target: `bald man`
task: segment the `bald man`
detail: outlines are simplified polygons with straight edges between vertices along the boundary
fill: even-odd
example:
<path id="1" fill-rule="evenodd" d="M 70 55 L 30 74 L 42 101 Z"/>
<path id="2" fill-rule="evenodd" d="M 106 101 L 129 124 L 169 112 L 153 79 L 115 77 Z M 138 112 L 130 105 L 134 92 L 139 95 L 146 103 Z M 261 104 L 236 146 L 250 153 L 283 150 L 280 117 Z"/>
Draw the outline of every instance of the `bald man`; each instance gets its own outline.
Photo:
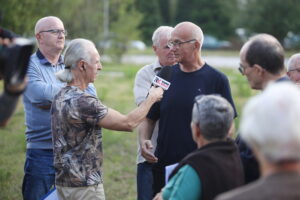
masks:
<path id="1" fill-rule="evenodd" d="M 264 90 L 270 82 L 276 82 L 289 81 L 289 79 L 286 75 L 284 67 L 284 50 L 282 46 L 278 40 L 271 35 L 267 34 L 258 34 L 258 35 L 251 37 L 243 46 L 240 51 L 240 65 L 239 70 L 242 75 L 246 76 L 249 84 L 252 89 L 260 90 Z M 259 170 L 258 163 L 253 154 L 251 150 L 242 139 L 238 136 L 236 142 L 239 146 L 241 158 L 244 166 L 245 178 L 245 182 L 248 183 L 253 181 L 259 178 Z"/>
<path id="2" fill-rule="evenodd" d="M 147 118 L 141 125 L 139 131 L 143 157 L 150 163 L 155 163 L 153 167 L 153 175 L 154 181 L 153 186 L 154 190 L 154 194 L 158 193 L 165 184 L 165 167 L 178 162 L 188 154 L 197 148 L 196 144 L 193 140 L 190 126 L 192 110 L 195 96 L 203 94 L 219 94 L 229 101 L 234 108 L 234 106 L 228 80 L 226 76 L 206 63 L 201 56 L 201 49 L 203 41 L 203 34 L 200 27 L 190 22 L 182 22 L 176 26 L 172 32 L 168 45 L 170 49 L 174 54 L 179 63 L 173 66 L 171 71 L 170 88 L 164 94 L 163 98 L 159 103 L 154 105 L 148 114 Z M 155 123 L 159 118 L 159 130 L 156 150 L 154 154 L 151 152 L 152 144 L 150 139 Z"/>
<path id="3" fill-rule="evenodd" d="M 292 55 L 290 59 L 289 60 L 287 67 L 287 74 L 292 81 L 297 84 L 300 84 L 300 53 L 295 53 L 297 54 Z"/>
<path id="4" fill-rule="evenodd" d="M 23 101 L 25 110 L 26 138 L 27 145 L 25 166 L 24 167 L 24 176 L 22 190 L 24 200 L 39 200 L 47 193 L 54 184 L 55 171 L 53 165 L 53 155 L 50 108 L 53 98 L 65 84 L 55 77 L 55 73 L 65 68 L 61 54 L 65 43 L 65 37 L 67 34 L 62 21 L 58 18 L 53 16 L 48 16 L 38 20 L 35 27 L 35 35 L 38 46 L 38 51 L 31 56 L 27 74 L 29 79 L 27 87 L 24 93 Z M 86 91 L 95 96 L 97 95 L 94 86 L 90 85 Z"/>

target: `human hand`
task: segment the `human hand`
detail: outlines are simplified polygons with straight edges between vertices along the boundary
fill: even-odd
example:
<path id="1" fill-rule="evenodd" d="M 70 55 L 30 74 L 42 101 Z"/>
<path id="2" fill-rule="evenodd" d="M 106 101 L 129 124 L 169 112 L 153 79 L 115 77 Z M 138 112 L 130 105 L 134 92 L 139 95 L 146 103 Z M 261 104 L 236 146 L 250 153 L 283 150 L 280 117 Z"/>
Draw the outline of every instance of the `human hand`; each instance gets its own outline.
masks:
<path id="1" fill-rule="evenodd" d="M 153 154 L 152 149 L 153 151 L 153 146 L 151 140 L 145 140 L 141 145 L 141 153 L 144 158 L 150 163 L 156 163 L 158 160 L 158 158 Z"/>
<path id="2" fill-rule="evenodd" d="M 157 193 L 153 199 L 154 200 L 163 200 L 162 196 L 162 192 L 158 192 L 160 193 Z"/>
<path id="3" fill-rule="evenodd" d="M 149 93 L 148 98 L 153 99 L 155 102 L 160 101 L 163 96 L 163 94 L 164 90 L 162 88 L 158 87 L 156 87 L 152 86 L 149 91 Z"/>

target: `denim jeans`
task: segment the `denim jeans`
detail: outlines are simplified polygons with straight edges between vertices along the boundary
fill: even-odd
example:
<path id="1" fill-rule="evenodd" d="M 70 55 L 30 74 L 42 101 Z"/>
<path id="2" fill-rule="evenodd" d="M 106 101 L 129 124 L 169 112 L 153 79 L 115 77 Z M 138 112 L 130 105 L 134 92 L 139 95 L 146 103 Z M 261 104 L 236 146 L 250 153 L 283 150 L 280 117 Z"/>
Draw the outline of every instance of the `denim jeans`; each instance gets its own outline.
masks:
<path id="1" fill-rule="evenodd" d="M 153 182 L 152 168 L 152 164 L 147 162 L 142 162 L 144 163 L 139 163 L 137 166 L 137 200 L 152 200 L 153 196 L 152 184 Z"/>
<path id="2" fill-rule="evenodd" d="M 40 200 L 44 195 L 48 193 L 52 186 L 54 186 L 55 178 L 55 170 L 53 164 L 53 150 L 43 149 L 27 149 L 26 154 L 26 159 L 24 167 L 24 171 L 25 175 L 23 181 L 22 189 L 23 199 L 26 200 Z"/>

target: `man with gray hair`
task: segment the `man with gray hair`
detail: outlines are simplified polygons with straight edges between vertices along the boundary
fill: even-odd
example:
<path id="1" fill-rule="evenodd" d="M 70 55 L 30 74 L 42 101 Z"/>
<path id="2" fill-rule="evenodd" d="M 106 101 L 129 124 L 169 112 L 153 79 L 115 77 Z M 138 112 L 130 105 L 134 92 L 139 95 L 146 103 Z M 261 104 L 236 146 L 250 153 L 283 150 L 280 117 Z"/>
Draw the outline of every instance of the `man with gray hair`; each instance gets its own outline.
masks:
<path id="1" fill-rule="evenodd" d="M 297 54 L 292 55 L 289 60 L 288 62 L 287 69 L 287 74 L 292 81 L 297 84 L 300 84 L 300 53 L 295 53 Z"/>
<path id="2" fill-rule="evenodd" d="M 140 69 L 137 73 L 135 78 L 134 91 L 135 101 L 138 106 L 145 100 L 152 83 L 154 76 L 165 66 L 171 66 L 175 64 L 175 60 L 174 53 L 171 52 L 167 44 L 170 34 L 174 27 L 166 26 L 159 26 L 154 32 L 152 38 L 152 47 L 158 59 L 153 63 L 145 66 Z M 141 152 L 140 146 L 138 143 L 137 168 L 137 200 L 151 200 L 153 195 L 152 188 L 153 179 L 152 174 L 152 164 L 147 161 L 142 157 Z M 155 150 L 158 131 L 158 123 L 156 123 L 151 139 L 152 145 L 152 149 L 151 153 L 153 154 Z"/>
<path id="3" fill-rule="evenodd" d="M 53 134 L 54 164 L 56 171 L 55 181 L 59 198 L 61 200 L 78 200 L 95 199 L 104 200 L 105 198 L 103 186 L 102 167 L 103 154 L 102 149 L 102 128 L 123 131 L 132 131 L 145 117 L 153 103 L 154 103 L 162 98 L 163 89 L 151 87 L 147 99 L 136 108 L 128 114 L 124 115 L 113 109 L 107 107 L 101 103 L 99 99 L 84 92 L 90 83 L 94 82 L 98 73 L 102 68 L 100 61 L 100 56 L 95 46 L 91 41 L 84 39 L 76 39 L 71 41 L 65 52 L 65 69 L 56 75 L 62 82 L 67 82 L 67 86 L 61 89 L 54 99 L 52 104 L 51 115 L 51 126 Z"/>
<path id="4" fill-rule="evenodd" d="M 293 83 L 283 82 L 270 85 L 260 94 L 252 98 L 246 105 L 243 111 L 241 121 L 241 136 L 252 149 L 260 164 L 261 176 L 258 180 L 247 185 L 224 194 L 220 195 L 216 200 L 263 200 L 267 199 L 278 200 L 293 200 L 300 199 L 300 192 L 299 188 L 300 182 L 300 125 L 299 121 L 300 115 L 300 90 Z"/>
<path id="5" fill-rule="evenodd" d="M 50 189 L 54 184 L 55 177 L 55 172 L 53 164 L 53 153 L 50 111 L 51 104 L 54 97 L 65 84 L 55 77 L 55 73 L 64 68 L 63 58 L 61 55 L 65 42 L 65 38 L 67 34 L 62 21 L 58 18 L 53 16 L 48 16 L 38 20 L 35 27 L 35 35 L 38 46 L 37 52 L 32 55 L 30 59 L 27 74 L 29 81 L 26 89 L 24 93 L 23 100 L 25 112 L 26 138 L 26 159 L 24 169 L 24 176 L 22 190 L 24 200 L 40 200 Z M 86 91 L 95 96 L 97 96 L 96 91 L 93 85 L 90 85 Z"/>
<path id="6" fill-rule="evenodd" d="M 168 90 L 166 90 L 161 101 L 153 105 L 146 119 L 141 125 L 139 129 L 140 138 L 140 142 L 142 149 L 142 154 L 147 161 L 155 163 L 153 167 L 154 189 L 154 193 L 158 193 L 165 184 L 165 167 L 178 162 L 184 158 L 188 154 L 197 148 L 195 143 L 192 138 L 192 134 L 190 129 L 191 115 L 195 96 L 202 94 L 218 94 L 228 100 L 234 108 L 234 104 L 232 98 L 228 79 L 223 73 L 207 64 L 201 56 L 201 51 L 203 40 L 203 33 L 200 27 L 193 23 L 189 22 L 182 22 L 175 26 L 174 30 L 172 31 L 168 45 L 171 50 L 174 54 L 176 59 L 179 63 L 170 68 L 170 79 L 171 84 Z M 156 120 L 159 120 L 159 130 L 155 154 L 152 153 L 151 136 Z"/>
<path id="7" fill-rule="evenodd" d="M 213 95 L 200 95 L 195 98 L 195 102 L 193 107 L 191 127 L 193 140 L 196 142 L 198 149 L 189 154 L 179 163 L 170 176 L 171 177 L 167 185 L 162 189 L 162 196 L 164 200 L 172 199 L 183 200 L 189 199 L 192 200 L 210 200 L 219 194 L 242 185 L 244 182 L 243 167 L 239 155 L 237 147 L 232 139 L 228 136 L 230 129 L 233 124 L 234 114 L 233 108 L 227 100 L 222 97 Z"/>

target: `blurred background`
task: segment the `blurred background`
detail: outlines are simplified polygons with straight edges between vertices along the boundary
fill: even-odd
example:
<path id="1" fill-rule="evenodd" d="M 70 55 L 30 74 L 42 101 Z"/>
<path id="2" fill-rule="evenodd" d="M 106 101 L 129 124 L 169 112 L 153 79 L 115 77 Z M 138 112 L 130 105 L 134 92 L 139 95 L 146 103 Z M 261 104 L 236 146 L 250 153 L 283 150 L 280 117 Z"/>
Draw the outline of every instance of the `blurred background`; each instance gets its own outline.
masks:
<path id="1" fill-rule="evenodd" d="M 182 21 L 191 21 L 200 26 L 203 30 L 205 37 L 203 48 L 211 50 L 218 49 L 222 49 L 237 50 L 248 37 L 256 33 L 268 33 L 274 35 L 284 46 L 287 50 L 300 48 L 300 20 L 297 19 L 300 12 L 300 3 L 296 0 L 206 0 L 90 0 L 16 0 L 0 0 L 0 6 L 2 21 L 2 26 L 12 30 L 25 37 L 34 39 L 33 29 L 35 24 L 38 19 L 44 16 L 51 15 L 57 16 L 62 19 L 69 34 L 67 38 L 69 40 L 79 37 L 91 39 L 97 46 L 103 55 L 109 55 L 111 59 L 117 62 L 122 62 L 122 56 L 132 50 L 143 51 L 147 54 L 147 49 L 151 44 L 151 37 L 154 30 L 161 25 L 169 25 L 173 26 Z"/>
<path id="2" fill-rule="evenodd" d="M 246 101 L 258 92 L 250 89 L 246 79 L 238 71 L 239 60 L 238 56 L 241 45 L 251 36 L 257 33 L 268 33 L 274 35 L 283 45 L 286 50 L 286 58 L 300 49 L 300 22 L 299 18 L 300 10 L 300 1 L 296 0 L 159 0 L 0 0 L 0 8 L 1 26 L 9 29 L 24 37 L 34 40 L 34 27 L 37 20 L 42 17 L 51 15 L 59 17 L 63 21 L 68 33 L 66 44 L 72 39 L 80 37 L 92 40 L 99 50 L 104 67 L 94 84 L 97 89 L 99 99 L 106 105 L 126 114 L 135 107 L 132 89 L 136 72 L 144 65 L 153 62 L 155 57 L 151 48 L 151 39 L 153 31 L 160 25 L 169 25 L 173 26 L 182 21 L 189 21 L 193 22 L 201 27 L 205 35 L 202 54 L 208 63 L 224 72 L 229 79 L 232 93 L 239 116 Z M 127 200 L 136 199 L 136 169 L 137 133 L 126 133 L 103 129 L 104 164 L 104 186 L 107 199 L 112 200 L 118 199 Z M 6 128 L 0 129 L 0 200 L 15 200 L 22 199 L 21 191 L 25 153 L 25 135 L 24 114 L 22 101 L 20 101 L 17 109 Z M 239 126 L 239 117 L 235 120 L 236 130 Z M 0 91 L 3 87 L 3 82 L 0 82 Z"/>

